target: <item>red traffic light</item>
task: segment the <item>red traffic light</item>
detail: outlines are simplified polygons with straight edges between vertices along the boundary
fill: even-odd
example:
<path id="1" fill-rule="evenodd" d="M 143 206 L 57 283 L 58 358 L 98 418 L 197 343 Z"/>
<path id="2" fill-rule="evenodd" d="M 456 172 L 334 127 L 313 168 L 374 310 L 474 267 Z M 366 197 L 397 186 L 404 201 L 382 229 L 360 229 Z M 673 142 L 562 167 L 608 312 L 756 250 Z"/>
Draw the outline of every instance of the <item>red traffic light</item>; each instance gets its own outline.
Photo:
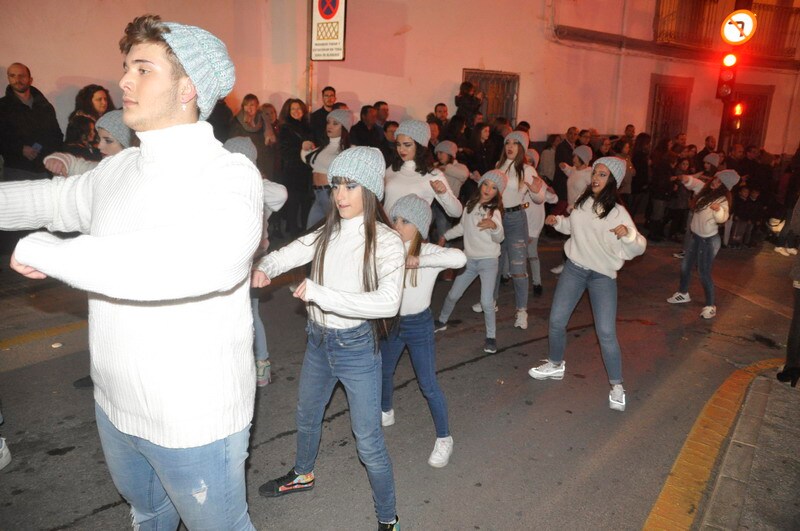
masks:
<path id="1" fill-rule="evenodd" d="M 737 62 L 737 57 L 736 55 L 731 53 L 724 56 L 722 62 L 725 67 L 733 67 Z"/>
<path id="2" fill-rule="evenodd" d="M 734 91 L 738 58 L 734 53 L 729 53 L 723 57 L 718 76 L 718 82 L 716 92 L 716 98 L 726 101 L 733 96 Z"/>

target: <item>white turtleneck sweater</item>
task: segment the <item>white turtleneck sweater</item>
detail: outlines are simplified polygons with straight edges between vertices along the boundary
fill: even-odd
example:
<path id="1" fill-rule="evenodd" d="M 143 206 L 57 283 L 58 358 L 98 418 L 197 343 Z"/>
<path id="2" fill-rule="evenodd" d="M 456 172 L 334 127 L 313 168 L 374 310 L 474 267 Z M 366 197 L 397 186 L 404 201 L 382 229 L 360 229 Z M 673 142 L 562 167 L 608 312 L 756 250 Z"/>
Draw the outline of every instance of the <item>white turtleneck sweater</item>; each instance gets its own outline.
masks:
<path id="1" fill-rule="evenodd" d="M 405 283 L 400 310 L 400 316 L 413 315 L 421 312 L 430 307 L 431 297 L 437 278 L 440 272 L 446 269 L 457 269 L 463 267 L 466 262 L 466 257 L 463 251 L 453 248 L 445 248 L 429 243 L 422 243 L 420 250 L 418 267 L 414 269 L 406 269 L 405 276 Z M 412 277 L 416 271 L 416 286 L 412 286 Z M 410 242 L 405 242 L 405 252 L 409 252 Z"/>
<path id="2" fill-rule="evenodd" d="M 556 216 L 557 221 L 554 227 L 558 231 L 572 236 L 565 243 L 564 250 L 568 258 L 579 265 L 612 278 L 616 278 L 617 272 L 622 266 L 625 260 L 629 260 L 644 253 L 646 246 L 646 240 L 637 230 L 627 210 L 616 204 L 606 218 L 601 218 L 592 211 L 594 200 L 590 197 L 580 207 L 576 206 L 568 217 Z M 628 231 L 626 236 L 619 238 L 611 231 L 619 225 L 625 225 Z"/>
<path id="3" fill-rule="evenodd" d="M 507 174 L 508 180 L 506 188 L 503 192 L 503 204 L 504 208 L 509 208 L 518 206 L 524 202 L 524 198 L 529 189 L 529 185 L 533 184 L 533 179 L 536 174 L 535 169 L 531 166 L 527 164 L 523 164 L 523 176 L 521 182 L 517 175 L 517 172 L 512 160 L 508 160 L 498 169 Z"/>
<path id="4" fill-rule="evenodd" d="M 322 149 L 315 157 L 311 165 L 313 173 L 327 174 L 330 164 L 333 160 L 340 152 L 340 137 L 336 137 L 334 138 L 330 138 L 329 144 Z M 306 157 L 314 150 L 301 150 L 300 155 L 301 160 L 306 163 Z"/>
<path id="5" fill-rule="evenodd" d="M 328 328 L 342 329 L 355 327 L 370 319 L 390 318 L 396 315 L 400 306 L 405 259 L 403 243 L 398 234 L 382 223 L 376 223 L 376 260 L 378 288 L 374 291 L 364 292 L 362 281 L 363 261 L 365 242 L 363 215 L 349 220 L 341 220 L 340 230 L 334 234 L 328 244 L 323 271 L 323 285 L 306 278 L 306 294 L 309 319 Z M 303 236 L 277 251 L 271 253 L 258 262 L 257 267 L 272 279 L 289 270 L 312 262 L 317 237 L 321 229 Z"/>
<path id="6" fill-rule="evenodd" d="M 0 184 L 0 228 L 14 229 L 45 227 L 54 231 L 84 233 L 76 238 L 62 239 L 45 232 L 36 233 L 20 241 L 15 252 L 18 261 L 89 293 L 89 336 L 95 400 L 119 430 L 169 448 L 197 447 L 222 439 L 245 428 L 252 419 L 255 390 L 249 282 L 251 259 L 261 236 L 262 184 L 259 172 L 243 155 L 228 153 L 216 139 L 207 121 L 140 133 L 141 147 L 128 149 L 101 162 L 96 169 L 75 177 Z"/>
<path id="7" fill-rule="evenodd" d="M 435 200 L 440 204 L 449 217 L 460 217 L 463 209 L 461 205 L 441 171 L 435 169 L 423 176 L 416 171 L 416 163 L 412 160 L 404 162 L 399 171 L 395 171 L 390 167 L 386 169 L 385 182 L 384 210 L 389 214 L 395 202 L 402 197 L 408 194 L 416 194 L 430 204 Z M 447 191 L 438 195 L 431 186 L 431 181 L 439 181 L 445 185 Z"/>
<path id="8" fill-rule="evenodd" d="M 504 232 L 501 215 L 498 209 L 493 212 L 491 218 L 496 225 L 496 229 L 479 229 L 477 225 L 480 221 L 488 216 L 489 210 L 480 205 L 476 205 L 470 213 L 465 207 L 460 222 L 444 233 L 445 240 L 451 240 L 459 237 L 463 237 L 465 255 L 470 259 L 496 258 L 500 256 L 501 249 L 500 245 L 504 238 Z"/>

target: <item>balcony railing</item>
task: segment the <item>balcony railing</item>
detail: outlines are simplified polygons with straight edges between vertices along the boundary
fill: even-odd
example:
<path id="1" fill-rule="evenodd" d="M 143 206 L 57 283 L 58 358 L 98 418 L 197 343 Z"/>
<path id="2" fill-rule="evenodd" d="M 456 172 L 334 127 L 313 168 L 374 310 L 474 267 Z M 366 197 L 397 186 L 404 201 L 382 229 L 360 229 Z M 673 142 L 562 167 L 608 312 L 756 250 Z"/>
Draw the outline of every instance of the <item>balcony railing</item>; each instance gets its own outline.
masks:
<path id="1" fill-rule="evenodd" d="M 721 24 L 727 14 L 733 12 L 734 0 L 657 0 L 654 24 L 654 34 L 656 42 L 692 48 L 708 49 L 722 46 L 719 34 Z M 753 39 L 746 44 L 747 52 L 756 55 L 785 59 L 792 59 L 796 57 L 800 40 L 800 8 L 758 3 L 754 3 L 752 9 L 757 15 L 757 29 Z"/>

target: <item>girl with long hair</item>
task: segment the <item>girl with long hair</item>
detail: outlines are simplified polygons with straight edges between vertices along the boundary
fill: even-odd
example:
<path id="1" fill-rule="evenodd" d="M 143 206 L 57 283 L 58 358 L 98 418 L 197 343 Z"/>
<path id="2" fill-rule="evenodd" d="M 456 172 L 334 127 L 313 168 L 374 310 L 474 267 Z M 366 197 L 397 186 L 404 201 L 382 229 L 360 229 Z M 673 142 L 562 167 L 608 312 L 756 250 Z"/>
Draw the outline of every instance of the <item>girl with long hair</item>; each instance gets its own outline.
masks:
<path id="1" fill-rule="evenodd" d="M 343 109 L 338 109 L 327 113 L 325 135 L 320 146 L 315 146 L 311 140 L 303 142 L 300 158 L 312 168 L 312 186 L 315 198 L 308 215 L 306 228 L 310 229 L 325 218 L 331 209 L 330 186 L 327 179 L 329 166 L 333 159 L 341 152 L 350 147 L 349 132 L 353 119 L 351 111 Z"/>
<path id="2" fill-rule="evenodd" d="M 717 311 L 715 303 L 713 280 L 711 274 L 713 261 L 720 247 L 719 226 L 728 220 L 732 202 L 730 191 L 739 181 L 740 175 L 735 170 L 724 170 L 717 173 L 708 183 L 704 183 L 695 176 L 685 175 L 681 177 L 681 181 L 686 188 L 695 193 L 690 203 L 692 214 L 690 225 L 692 236 L 691 244 L 684 249 L 685 254 L 682 260 L 679 289 L 666 301 L 672 304 L 682 304 L 692 301 L 687 288 L 696 262 L 705 295 L 705 303 L 700 316 L 709 320 L 716 316 Z"/>
<path id="3" fill-rule="evenodd" d="M 412 193 L 399 199 L 394 205 L 390 215 L 396 229 L 404 243 L 406 252 L 406 268 L 402 300 L 398 321 L 385 339 L 381 340 L 380 347 L 383 363 L 382 405 L 382 426 L 392 426 L 395 422 L 395 413 L 392 407 L 393 377 L 399 358 L 407 347 L 420 388 L 427 401 L 433 419 L 436 435 L 434 448 L 428 460 L 429 465 L 438 468 L 446 466 L 453 451 L 453 439 L 450 433 L 446 400 L 437 380 L 436 373 L 435 347 L 433 317 L 430 308 L 431 296 L 438 274 L 443 270 L 462 267 L 466 262 L 466 257 L 461 250 L 443 247 L 425 242 L 431 222 L 431 207 L 423 200 Z"/>
<path id="4" fill-rule="evenodd" d="M 543 365 L 529 369 L 529 375 L 535 379 L 563 379 L 565 371 L 564 353 L 566 345 L 566 331 L 569 320 L 584 292 L 588 290 L 598 338 L 611 389 L 608 398 L 609 408 L 624 412 L 626 404 L 622 375 L 621 353 L 616 333 L 617 303 L 617 272 L 626 261 L 642 254 L 646 247 L 646 239 L 638 233 L 628 211 L 618 203 L 617 190 L 624 177 L 626 165 L 624 159 L 606 156 L 595 161 L 590 185 L 577 201 L 569 217 L 549 215 L 544 222 L 570 237 L 563 247 L 568 258 L 558 281 L 550 313 L 548 359 Z"/>
<path id="5" fill-rule="evenodd" d="M 289 235 L 293 237 L 298 235 L 308 218 L 311 202 L 311 169 L 299 156 L 304 141 L 312 139 L 312 134 L 308 120 L 308 110 L 306 105 L 301 99 L 293 98 L 287 100 L 282 107 L 279 117 L 280 126 L 278 136 L 278 142 L 280 157 L 280 180 L 287 188 L 289 196 L 282 214 L 286 222 L 286 228 Z"/>
<path id="6" fill-rule="evenodd" d="M 323 225 L 259 261 L 252 277 L 253 287 L 263 287 L 280 274 L 306 264 L 311 263 L 311 275 L 296 288 L 294 296 L 306 302 L 309 318 L 307 327 L 308 341 L 300 377 L 297 410 L 297 453 L 294 467 L 285 475 L 267 482 L 259 488 L 260 495 L 270 497 L 310 490 L 314 485 L 314 467 L 320 443 L 322 423 L 326 406 L 337 383 L 341 381 L 346 393 L 359 457 L 366 467 L 371 486 L 380 529 L 399 529 L 395 508 L 395 490 L 393 473 L 381 426 L 381 358 L 378 352 L 378 338 L 386 336 L 390 328 L 388 320 L 396 315 L 400 307 L 405 259 L 403 242 L 391 228 L 379 201 L 383 197 L 385 162 L 379 149 L 360 146 L 342 151 L 330 164 L 328 174 L 334 205 Z"/>
<path id="7" fill-rule="evenodd" d="M 441 237 L 439 242 L 442 246 L 445 240 L 463 237 L 465 254 L 467 258 L 466 268 L 455 280 L 445 300 L 438 318 L 434 323 L 435 331 L 446 330 L 448 320 L 456 304 L 477 276 L 481 278 L 481 303 L 486 329 L 486 337 L 483 350 L 489 353 L 497 352 L 496 335 L 496 310 L 493 292 L 498 270 L 501 243 L 504 237 L 502 218 L 503 208 L 503 193 L 509 178 L 500 170 L 489 170 L 480 180 L 479 187 L 465 206 L 460 223 L 449 230 Z"/>
<path id="8" fill-rule="evenodd" d="M 71 122 L 75 116 L 85 116 L 89 118 L 93 121 L 97 120 L 107 112 L 116 109 L 109 93 L 108 89 L 100 85 L 94 84 L 90 84 L 80 89 L 75 98 L 75 108 L 67 120 Z"/>

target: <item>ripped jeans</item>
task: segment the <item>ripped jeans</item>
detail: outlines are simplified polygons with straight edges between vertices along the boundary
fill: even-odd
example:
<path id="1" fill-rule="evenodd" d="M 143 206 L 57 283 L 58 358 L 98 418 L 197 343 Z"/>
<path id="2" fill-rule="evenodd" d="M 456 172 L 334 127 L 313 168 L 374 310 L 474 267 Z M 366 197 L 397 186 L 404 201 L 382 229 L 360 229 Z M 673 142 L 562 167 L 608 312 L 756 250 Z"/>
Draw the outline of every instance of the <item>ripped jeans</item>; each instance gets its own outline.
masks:
<path id="1" fill-rule="evenodd" d="M 504 259 L 508 259 L 509 271 L 514 288 L 516 309 L 527 309 L 528 302 L 529 282 L 527 267 L 528 226 L 525 209 L 503 214 L 503 225 L 505 237 L 501 245 L 501 255 L 498 263 L 503 264 Z M 500 276 L 498 272 L 494 292 L 494 299 L 497 300 L 499 296 Z"/>
<path id="2" fill-rule="evenodd" d="M 250 426 L 227 437 L 199 447 L 189 448 L 166 448 L 141 438 L 123 433 L 114 426 L 100 406 L 95 403 L 96 420 L 104 456 L 116 488 L 130 505 L 134 528 L 140 530 L 176 530 L 181 519 L 189 530 L 255 530 L 248 514 L 245 478 L 245 462 L 248 456 Z"/>

